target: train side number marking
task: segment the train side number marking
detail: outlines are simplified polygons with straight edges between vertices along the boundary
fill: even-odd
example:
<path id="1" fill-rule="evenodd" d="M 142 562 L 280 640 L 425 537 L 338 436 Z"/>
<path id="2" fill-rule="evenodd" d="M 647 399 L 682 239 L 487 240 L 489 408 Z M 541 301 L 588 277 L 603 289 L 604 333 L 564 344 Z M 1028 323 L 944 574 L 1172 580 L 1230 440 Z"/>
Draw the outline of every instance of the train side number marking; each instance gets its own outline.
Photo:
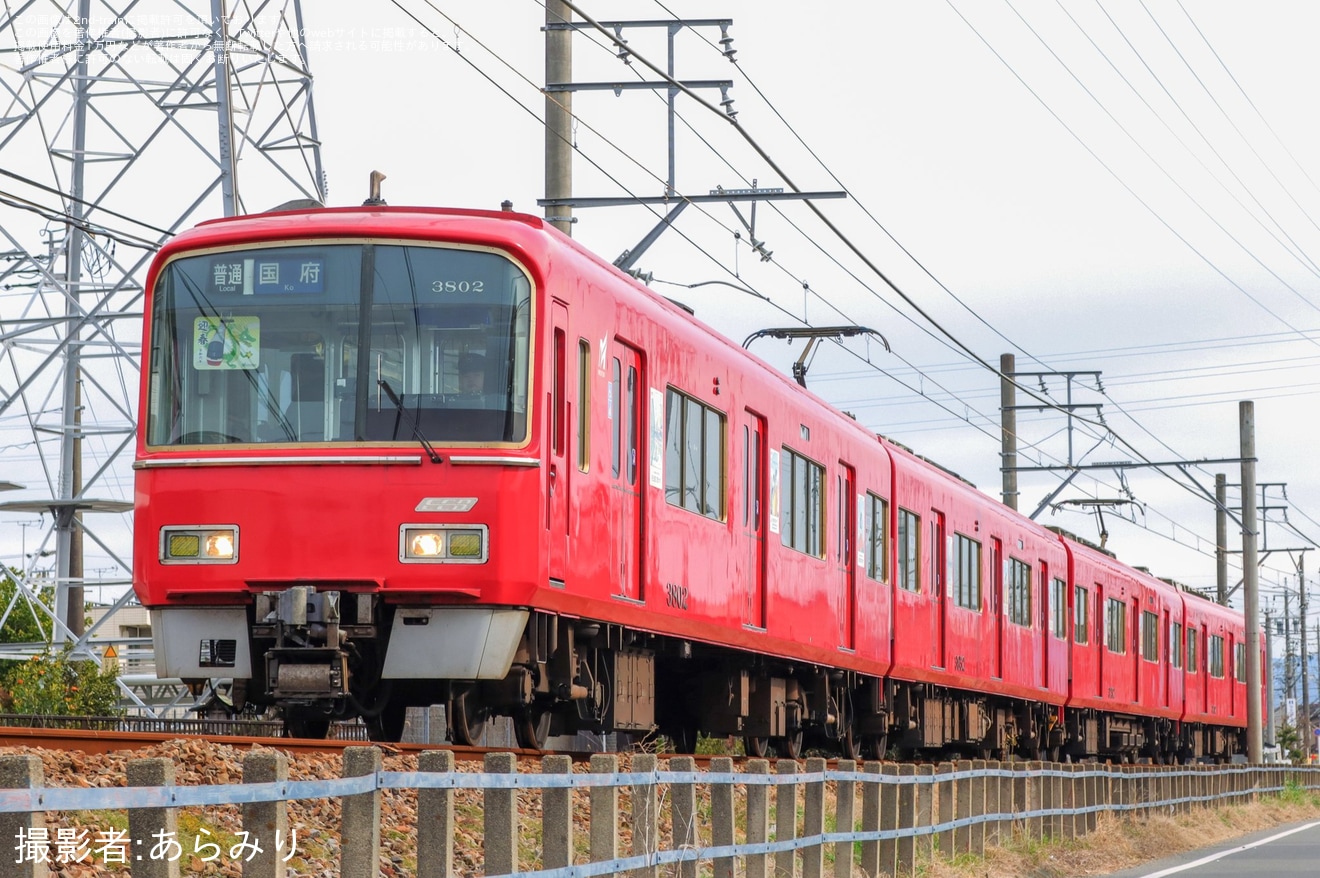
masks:
<path id="1" fill-rule="evenodd" d="M 666 595 L 666 603 L 668 607 L 684 610 L 688 610 L 688 590 L 687 586 L 673 583 L 666 583 L 665 587 Z"/>

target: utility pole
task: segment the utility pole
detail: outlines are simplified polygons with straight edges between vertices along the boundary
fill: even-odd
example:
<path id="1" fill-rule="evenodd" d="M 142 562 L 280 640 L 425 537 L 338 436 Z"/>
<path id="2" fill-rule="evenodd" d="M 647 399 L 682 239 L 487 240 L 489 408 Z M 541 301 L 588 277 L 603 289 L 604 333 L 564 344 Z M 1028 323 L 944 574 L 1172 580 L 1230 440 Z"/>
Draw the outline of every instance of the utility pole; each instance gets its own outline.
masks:
<path id="1" fill-rule="evenodd" d="M 1009 353 L 1001 354 L 1000 364 L 1001 382 L 1001 411 L 1002 439 L 1001 446 L 1002 502 L 1012 510 L 1018 510 L 1017 463 L 1016 385 L 1014 380 L 1015 366 L 1015 355 Z"/>
<path id="2" fill-rule="evenodd" d="M 1242 400 L 1239 405 L 1242 497 L 1242 524 L 1244 591 L 1244 610 L 1246 629 L 1247 727 L 1248 763 L 1260 764 L 1263 760 L 1261 697 L 1259 578 L 1257 550 L 1257 522 L 1255 488 L 1256 476 L 1254 422 L 1254 402 Z"/>
<path id="3" fill-rule="evenodd" d="M 1215 475 L 1216 519 L 1216 561 L 1217 583 L 1217 602 L 1224 606 L 1228 606 L 1228 546 L 1227 523 L 1227 487 L 1225 474 L 1220 473 Z"/>
<path id="4" fill-rule="evenodd" d="M 1304 575 L 1304 554 L 1300 554 L 1297 565 L 1300 601 L 1301 659 L 1302 706 L 1303 710 L 1302 733 L 1309 746 L 1312 735 L 1312 728 L 1309 693 L 1308 642 L 1306 635 L 1307 605 L 1307 592 Z"/>
<path id="5" fill-rule="evenodd" d="M 572 90 L 552 91 L 547 88 L 545 100 L 545 199 L 558 201 L 572 199 Z M 546 0 L 546 26 L 545 83 L 569 83 L 572 79 L 572 30 L 561 26 L 571 23 L 572 12 L 563 0 Z M 563 233 L 571 235 L 573 221 L 571 204 L 556 203 L 545 207 L 545 218 Z"/>
<path id="6" fill-rule="evenodd" d="M 1283 620 L 1285 642 L 1284 671 L 1284 687 L 1287 697 L 1296 701 L 1296 669 L 1293 648 L 1292 632 L 1293 626 L 1292 622 L 1290 596 L 1285 583 L 1285 588 L 1283 596 L 1284 605 Z"/>

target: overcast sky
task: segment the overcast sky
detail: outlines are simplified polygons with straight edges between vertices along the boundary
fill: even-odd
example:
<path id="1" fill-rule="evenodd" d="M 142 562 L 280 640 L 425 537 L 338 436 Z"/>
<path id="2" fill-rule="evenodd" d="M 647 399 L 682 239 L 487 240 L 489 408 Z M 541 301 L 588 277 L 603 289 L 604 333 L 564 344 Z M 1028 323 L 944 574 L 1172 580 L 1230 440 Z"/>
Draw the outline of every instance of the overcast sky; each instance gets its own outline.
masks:
<path id="1" fill-rule="evenodd" d="M 721 56 L 718 27 L 685 28 L 675 39 L 676 76 L 686 80 L 731 80 L 737 120 L 779 173 L 723 117 L 679 96 L 676 186 L 684 195 L 751 186 L 847 191 L 848 199 L 816 201 L 846 242 L 801 204 L 759 205 L 754 233 L 773 257 L 761 262 L 737 216 L 725 204 L 690 208 L 638 264 L 658 291 L 692 304 L 699 317 L 737 341 L 759 328 L 797 324 L 865 324 L 885 335 L 893 350 L 857 342 L 824 350 L 810 367 L 811 388 L 874 428 L 999 494 L 998 378 L 958 348 L 960 343 L 990 364 L 1012 351 L 1022 371 L 1101 371 L 1103 394 L 1088 377 L 1074 387 L 1074 402 L 1102 404 L 1104 419 L 1132 448 L 1082 424 L 1072 438 L 1074 461 L 1237 458 L 1239 400 L 1255 400 L 1259 482 L 1287 483 L 1288 517 L 1301 533 L 1270 523 L 1267 546 L 1294 549 L 1320 537 L 1320 483 L 1311 455 L 1320 362 L 1320 198 L 1315 101 L 1317 5 L 1303 2 L 968 0 L 890 3 L 625 2 L 582 6 L 596 19 L 730 18 L 737 64 Z M 304 9 L 330 203 L 359 203 L 371 169 L 385 172 L 389 203 L 497 207 L 505 199 L 534 214 L 543 191 L 543 7 L 533 0 L 308 3 Z M 575 193 L 584 196 L 662 195 L 667 164 L 665 100 L 649 90 L 577 92 Z M 1125 478 L 1136 504 L 1108 511 L 1109 546 L 1125 560 L 1196 587 L 1214 589 L 1214 507 L 1159 472 L 1137 470 Z M 657 220 L 650 207 L 578 210 L 574 236 L 608 260 L 635 246 Z M 637 61 L 626 67 L 600 34 L 581 34 L 573 44 L 576 81 L 655 80 Z M 1069 457 L 1066 421 L 1059 413 L 1021 413 L 1022 464 L 1058 464 Z M 1079 477 L 1058 500 L 1121 497 L 1120 478 L 1108 471 Z M 628 28 L 629 47 L 664 66 L 665 30 Z M 1069 507 L 1039 518 L 1097 541 L 1096 517 Z M 1055 475 L 1022 475 L 1022 507 L 1029 512 L 1058 485 Z M 1267 558 L 1264 586 L 1297 585 L 1291 559 L 1279 553 Z M 801 348 L 762 340 L 753 349 L 786 369 Z M 1220 470 L 1238 483 L 1237 464 L 1192 469 L 1203 486 Z M 710 280 L 741 284 L 770 303 L 720 285 L 684 288 Z M 7 527 L 0 544 L 17 556 L 17 528 Z M 1044 382 L 1054 400 L 1065 399 L 1062 378 Z M 702 89 L 701 97 L 718 107 L 721 92 Z M 251 208 L 267 207 L 259 193 L 246 192 Z"/>

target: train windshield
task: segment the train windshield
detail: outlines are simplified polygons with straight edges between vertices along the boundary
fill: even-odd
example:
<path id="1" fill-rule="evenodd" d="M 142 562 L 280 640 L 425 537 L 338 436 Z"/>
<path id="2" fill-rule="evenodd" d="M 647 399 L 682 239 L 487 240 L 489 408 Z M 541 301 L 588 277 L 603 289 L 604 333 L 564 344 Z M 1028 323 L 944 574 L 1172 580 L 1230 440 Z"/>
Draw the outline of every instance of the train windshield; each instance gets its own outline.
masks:
<path id="1" fill-rule="evenodd" d="M 250 443 L 413 442 L 416 429 L 431 442 L 520 443 L 527 439 L 531 288 L 527 274 L 507 257 L 488 250 L 397 244 L 302 243 L 288 246 L 215 252 L 173 260 L 161 273 L 153 299 L 147 441 L 154 446 Z"/>

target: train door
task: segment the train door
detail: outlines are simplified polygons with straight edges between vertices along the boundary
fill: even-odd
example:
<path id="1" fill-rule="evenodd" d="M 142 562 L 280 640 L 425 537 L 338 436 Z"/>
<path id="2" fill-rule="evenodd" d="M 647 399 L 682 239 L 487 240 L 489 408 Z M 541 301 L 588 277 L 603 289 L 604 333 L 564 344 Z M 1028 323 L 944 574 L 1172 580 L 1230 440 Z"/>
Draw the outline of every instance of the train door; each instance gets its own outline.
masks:
<path id="1" fill-rule="evenodd" d="M 857 530 L 856 515 L 855 470 L 849 465 L 840 460 L 838 495 L 838 514 L 836 544 L 836 554 L 842 591 L 839 607 L 840 648 L 855 649 L 856 557 L 852 541 Z"/>
<path id="2" fill-rule="evenodd" d="M 1105 605 L 1104 590 L 1101 583 L 1096 582 L 1095 586 L 1094 621 L 1094 637 L 1097 658 L 1096 665 L 1097 671 L 1096 692 L 1100 697 L 1113 699 L 1114 695 L 1112 687 L 1106 687 L 1106 678 L 1105 670 L 1109 655 L 1108 643 L 1106 636 L 1108 629 L 1108 624 L 1105 612 Z"/>
<path id="3" fill-rule="evenodd" d="M 1142 650 L 1142 628 L 1143 612 L 1141 608 L 1141 602 L 1138 597 L 1134 597 L 1131 602 L 1129 621 L 1129 629 L 1131 633 L 1129 638 L 1130 654 L 1134 670 L 1132 702 L 1136 703 L 1149 704 L 1152 693 L 1143 692 L 1144 662 Z"/>
<path id="4" fill-rule="evenodd" d="M 948 566 L 950 555 L 946 541 L 946 522 L 944 513 L 932 509 L 931 573 L 932 583 L 931 596 L 934 603 L 935 647 L 935 660 L 938 668 L 947 668 L 947 616 L 948 612 L 947 587 L 950 580 Z"/>
<path id="5" fill-rule="evenodd" d="M 1039 599 L 1037 603 L 1040 608 L 1039 619 L 1039 634 L 1035 637 L 1040 658 L 1037 663 L 1039 670 L 1037 685 L 1042 689 L 1050 688 L 1050 677 L 1052 634 L 1051 613 L 1056 612 L 1052 602 L 1055 598 L 1051 589 L 1048 564 L 1042 560 L 1039 565 Z M 1031 588 L 1036 588 L 1035 583 L 1031 583 Z"/>
<path id="6" fill-rule="evenodd" d="M 990 616 L 990 637 L 991 675 L 996 679 L 1002 679 L 1003 669 L 1004 610 L 1005 564 L 1002 541 L 998 538 L 991 538 L 991 565 L 989 581 L 989 596 L 988 609 Z"/>
<path id="7" fill-rule="evenodd" d="M 555 300 L 552 305 L 552 344 L 547 403 L 548 484 L 546 494 L 547 509 L 546 520 L 549 533 L 549 578 L 561 583 L 565 581 L 568 561 L 569 499 L 568 431 L 567 340 L 568 311 L 564 303 Z"/>
<path id="8" fill-rule="evenodd" d="M 608 404 L 611 448 L 609 469 L 612 570 L 616 578 L 614 592 L 621 597 L 644 602 L 641 549 L 642 509 L 642 480 L 639 470 L 642 465 L 639 452 L 642 430 L 642 409 L 643 387 L 640 355 L 633 349 L 616 342 L 611 344 L 608 368 Z"/>
<path id="9" fill-rule="evenodd" d="M 1237 655 L 1235 635 L 1230 632 L 1226 639 L 1226 653 L 1221 659 L 1221 667 L 1229 696 L 1229 717 L 1246 716 L 1245 708 L 1239 704 L 1238 693 L 1238 687 L 1236 683 L 1237 670 L 1236 665 Z"/>
<path id="10" fill-rule="evenodd" d="M 1161 703 L 1166 708 L 1171 707 L 1171 697 L 1174 686 L 1174 670 L 1169 650 L 1167 648 L 1162 650 L 1157 649 L 1157 659 L 1163 664 L 1164 672 L 1162 676 L 1164 689 Z M 1160 632 L 1165 639 L 1165 644 L 1169 643 L 1172 629 L 1171 624 L 1171 613 L 1166 607 L 1163 614 L 1163 621 Z"/>
<path id="11" fill-rule="evenodd" d="M 742 435 L 744 501 L 742 511 L 742 518 L 747 575 L 744 579 L 744 593 L 741 608 L 742 622 L 746 627 L 765 628 L 765 585 L 767 544 L 766 529 L 768 506 L 766 502 L 766 475 L 765 419 L 750 411 L 745 411 L 743 416 Z"/>

